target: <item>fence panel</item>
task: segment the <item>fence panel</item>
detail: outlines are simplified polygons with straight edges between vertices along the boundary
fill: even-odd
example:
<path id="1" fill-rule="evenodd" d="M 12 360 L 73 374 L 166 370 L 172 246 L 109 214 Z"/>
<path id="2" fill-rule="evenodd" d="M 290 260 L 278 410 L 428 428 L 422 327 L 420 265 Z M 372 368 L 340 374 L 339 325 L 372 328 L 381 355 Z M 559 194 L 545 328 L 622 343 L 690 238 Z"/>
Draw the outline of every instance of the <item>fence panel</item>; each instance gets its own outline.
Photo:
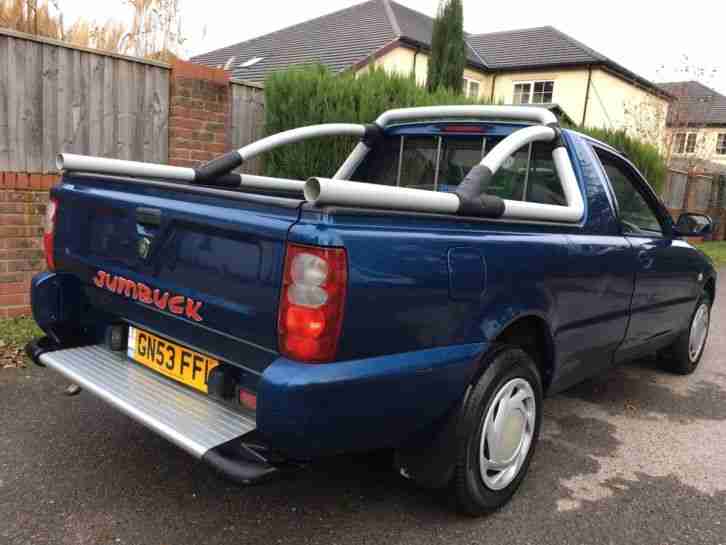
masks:
<path id="1" fill-rule="evenodd" d="M 693 196 L 690 208 L 699 211 L 704 211 L 708 209 L 711 204 L 712 186 L 712 177 L 702 176 L 696 176 L 692 178 L 693 190 Z"/>
<path id="2" fill-rule="evenodd" d="M 231 106 L 230 139 L 233 149 L 238 149 L 264 136 L 264 92 L 261 86 L 245 82 L 233 81 L 231 85 Z M 256 158 L 242 166 L 242 171 L 247 173 L 262 174 L 262 158 Z"/>
<path id="3" fill-rule="evenodd" d="M 166 163 L 168 159 L 168 126 L 169 70 L 165 65 L 68 46 L 57 41 L 33 37 L 3 29 L 0 33 L 0 115 L 0 171 L 55 173 L 55 155 L 61 151 L 150 162 Z"/>
<path id="4" fill-rule="evenodd" d="M 687 184 L 687 175 L 684 173 L 676 171 L 669 171 L 667 180 L 666 189 L 664 196 L 664 201 L 667 207 L 675 209 L 679 209 L 683 208 L 685 195 Z"/>

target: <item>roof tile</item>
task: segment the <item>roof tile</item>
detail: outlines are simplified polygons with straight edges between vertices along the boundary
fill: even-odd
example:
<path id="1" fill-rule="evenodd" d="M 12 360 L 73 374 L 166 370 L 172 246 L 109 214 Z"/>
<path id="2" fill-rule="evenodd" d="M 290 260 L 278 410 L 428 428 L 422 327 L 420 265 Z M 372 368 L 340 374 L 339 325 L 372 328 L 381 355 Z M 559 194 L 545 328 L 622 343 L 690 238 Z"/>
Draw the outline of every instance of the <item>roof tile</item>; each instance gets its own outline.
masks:
<path id="1" fill-rule="evenodd" d="M 259 82 L 269 73 L 299 64 L 320 63 L 335 71 L 345 70 L 365 60 L 386 45 L 397 39 L 429 47 L 431 42 L 433 19 L 421 13 L 390 0 L 370 0 L 363 3 L 250 40 L 194 57 L 193 61 L 213 66 L 223 66 L 233 57 L 230 68 L 234 77 Z M 466 34 L 468 63 L 484 70 L 512 70 L 573 65 L 602 64 L 650 89 L 663 93 L 667 92 L 582 43 L 550 26 L 475 35 Z M 262 57 L 261 61 L 247 68 L 239 66 L 254 57 Z"/>

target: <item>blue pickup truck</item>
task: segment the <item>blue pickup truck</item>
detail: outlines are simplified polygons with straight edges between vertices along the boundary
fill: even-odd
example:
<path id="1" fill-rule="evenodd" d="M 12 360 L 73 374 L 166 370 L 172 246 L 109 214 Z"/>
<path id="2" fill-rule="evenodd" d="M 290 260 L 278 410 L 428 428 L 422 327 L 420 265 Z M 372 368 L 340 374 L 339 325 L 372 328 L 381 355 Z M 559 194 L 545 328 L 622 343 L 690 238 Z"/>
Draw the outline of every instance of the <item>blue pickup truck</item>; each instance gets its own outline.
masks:
<path id="1" fill-rule="evenodd" d="M 502 506 L 514 493 L 526 474 L 540 432 L 544 398 L 625 360 L 656 352 L 665 369 L 686 375 L 697 367 L 706 343 L 717 276 L 710 261 L 681 237 L 705 235 L 712 227 L 709 217 L 686 213 L 675 223 L 632 162 L 608 145 L 559 126 L 551 111 L 534 107 L 446 106 L 386 111 L 371 125 L 333 124 L 299 128 L 268 137 L 194 169 L 63 154 L 57 160 L 65 175 L 51 193 L 44 239 L 48 270 L 32 279 L 33 316 L 46 335 L 26 347 L 35 363 L 55 370 L 238 482 L 250 485 L 299 468 L 308 461 L 346 452 L 390 449 L 397 472 L 424 486 L 450 490 L 463 513 L 478 515 Z M 233 173 L 246 160 L 277 147 L 316 137 L 356 137 L 359 141 L 333 178 L 302 181 Z"/>

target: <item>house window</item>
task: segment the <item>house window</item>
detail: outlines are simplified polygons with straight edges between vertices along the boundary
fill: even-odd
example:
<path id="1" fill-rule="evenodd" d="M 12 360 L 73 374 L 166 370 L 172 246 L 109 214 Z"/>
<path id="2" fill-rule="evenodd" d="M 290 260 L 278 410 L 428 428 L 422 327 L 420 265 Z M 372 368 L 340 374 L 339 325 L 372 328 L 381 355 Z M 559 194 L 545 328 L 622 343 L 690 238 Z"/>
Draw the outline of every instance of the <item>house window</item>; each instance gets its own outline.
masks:
<path id="1" fill-rule="evenodd" d="M 690 154 L 695 152 L 697 134 L 695 133 L 688 133 L 686 141 L 686 154 Z"/>
<path id="2" fill-rule="evenodd" d="M 548 104 L 553 102 L 554 81 L 532 81 L 530 82 L 518 82 L 514 84 L 514 95 L 513 102 L 516 104 Z"/>
<path id="3" fill-rule="evenodd" d="M 692 132 L 690 133 L 676 133 L 675 138 L 674 145 L 676 154 L 691 154 L 695 152 L 697 137 L 697 133 Z"/>
<path id="4" fill-rule="evenodd" d="M 721 133 L 717 135 L 716 154 L 721 155 L 726 155 L 726 133 Z"/>
<path id="5" fill-rule="evenodd" d="M 467 78 L 463 78 L 463 92 L 466 97 L 478 98 L 480 93 L 480 83 L 479 81 Z"/>

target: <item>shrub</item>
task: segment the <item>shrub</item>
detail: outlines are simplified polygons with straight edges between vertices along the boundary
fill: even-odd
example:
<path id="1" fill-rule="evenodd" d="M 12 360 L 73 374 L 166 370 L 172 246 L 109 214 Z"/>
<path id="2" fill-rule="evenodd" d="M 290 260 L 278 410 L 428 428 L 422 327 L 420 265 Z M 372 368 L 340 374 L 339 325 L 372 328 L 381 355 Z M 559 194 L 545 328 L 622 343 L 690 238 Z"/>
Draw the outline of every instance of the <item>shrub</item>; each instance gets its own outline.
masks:
<path id="1" fill-rule="evenodd" d="M 667 173 L 667 162 L 656 146 L 630 136 L 623 130 L 575 127 L 576 130 L 608 144 L 629 158 L 659 195 L 663 189 Z"/>
<path id="2" fill-rule="evenodd" d="M 271 74 L 265 81 L 265 126 L 267 135 L 298 127 L 322 123 L 346 122 L 363 124 L 372 122 L 384 111 L 393 108 L 434 105 L 484 103 L 442 88 L 431 93 L 416 84 L 413 77 L 386 73 L 381 69 L 374 69 L 356 77 L 353 73 L 337 74 L 320 65 L 289 69 Z M 331 177 L 349 154 L 356 142 L 352 139 L 334 137 L 315 139 L 300 144 L 282 147 L 267 154 L 265 158 L 265 175 L 305 180 L 309 176 Z M 573 127 L 577 130 L 607 143 L 630 158 L 658 193 L 663 187 L 666 175 L 666 162 L 656 147 L 629 136 L 623 131 Z"/>
<path id="3" fill-rule="evenodd" d="M 307 66 L 270 74 L 265 83 L 265 127 L 267 135 L 293 128 L 322 123 L 372 123 L 382 112 L 393 108 L 448 104 L 464 104 L 483 103 L 446 90 L 441 89 L 431 93 L 417 85 L 413 77 L 386 73 L 381 69 L 374 69 L 358 76 L 348 73 L 337 75 L 322 66 Z M 315 139 L 300 144 L 282 147 L 267 154 L 265 161 L 265 175 L 300 179 L 305 179 L 310 176 L 331 177 L 348 155 L 356 142 L 352 139 L 336 137 Z"/>

